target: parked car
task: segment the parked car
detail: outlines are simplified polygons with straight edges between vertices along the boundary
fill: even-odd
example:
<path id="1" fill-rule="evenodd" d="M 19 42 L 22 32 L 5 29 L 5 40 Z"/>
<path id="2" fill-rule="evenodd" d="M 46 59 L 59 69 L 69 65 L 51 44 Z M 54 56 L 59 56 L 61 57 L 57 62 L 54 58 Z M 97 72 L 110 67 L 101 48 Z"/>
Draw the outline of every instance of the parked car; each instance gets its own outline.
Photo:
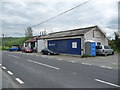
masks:
<path id="1" fill-rule="evenodd" d="M 22 52 L 31 53 L 34 51 L 29 47 L 24 47 L 22 50 Z"/>
<path id="2" fill-rule="evenodd" d="M 112 50 L 110 46 L 102 45 L 98 45 L 100 46 L 96 46 L 96 54 L 99 55 L 105 55 L 105 56 L 109 55 L 113 55 L 114 53 L 113 48 Z"/>
<path id="3" fill-rule="evenodd" d="M 16 46 L 12 46 L 12 47 L 7 50 L 9 51 L 20 51 L 20 48 Z"/>
<path id="4" fill-rule="evenodd" d="M 47 55 L 58 55 L 59 53 L 49 50 L 51 49 L 45 48 L 42 50 L 41 49 L 41 53 Z"/>

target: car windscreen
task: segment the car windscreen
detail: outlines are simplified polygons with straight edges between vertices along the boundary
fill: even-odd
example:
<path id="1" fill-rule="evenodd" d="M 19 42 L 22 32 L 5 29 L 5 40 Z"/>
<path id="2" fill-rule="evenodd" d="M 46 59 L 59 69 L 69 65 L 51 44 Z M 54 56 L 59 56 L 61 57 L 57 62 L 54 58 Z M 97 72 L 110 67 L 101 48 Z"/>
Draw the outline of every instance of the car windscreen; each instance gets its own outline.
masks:
<path id="1" fill-rule="evenodd" d="M 96 49 L 102 49 L 102 46 L 96 46 Z"/>
<path id="2" fill-rule="evenodd" d="M 10 48 L 15 49 L 19 47 L 13 46 Z"/>
<path id="3" fill-rule="evenodd" d="M 110 49 L 110 47 L 108 46 L 104 46 L 105 49 Z"/>

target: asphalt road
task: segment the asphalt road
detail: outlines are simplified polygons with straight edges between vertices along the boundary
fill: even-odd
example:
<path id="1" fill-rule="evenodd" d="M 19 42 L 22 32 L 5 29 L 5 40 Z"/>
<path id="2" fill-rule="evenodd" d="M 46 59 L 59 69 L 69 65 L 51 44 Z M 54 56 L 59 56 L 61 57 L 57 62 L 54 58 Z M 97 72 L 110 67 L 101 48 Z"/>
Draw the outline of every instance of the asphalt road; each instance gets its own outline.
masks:
<path id="1" fill-rule="evenodd" d="M 69 62 L 58 59 L 52 59 L 44 58 L 40 56 L 29 55 L 20 53 L 2 52 L 2 67 L 4 71 L 8 73 L 13 81 L 21 88 L 116 88 L 120 87 L 118 84 L 118 70 L 114 69 L 101 68 L 101 67 L 84 64 L 73 62 Z"/>

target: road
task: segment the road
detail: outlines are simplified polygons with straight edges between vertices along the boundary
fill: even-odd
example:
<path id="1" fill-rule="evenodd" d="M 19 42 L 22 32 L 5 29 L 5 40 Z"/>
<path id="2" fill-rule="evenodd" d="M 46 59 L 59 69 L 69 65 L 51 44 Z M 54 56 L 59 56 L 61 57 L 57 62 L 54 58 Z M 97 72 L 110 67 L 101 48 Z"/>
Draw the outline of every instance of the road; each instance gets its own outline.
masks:
<path id="1" fill-rule="evenodd" d="M 21 88 L 116 88 L 120 87 L 118 84 L 118 70 L 116 69 L 112 69 L 104 68 L 83 63 L 72 62 L 68 62 L 63 60 L 57 59 L 52 59 L 44 58 L 40 56 L 31 55 L 27 54 L 17 53 L 7 52 L 3 52 L 2 55 L 2 69 L 6 72 L 7 72 L 11 79 Z"/>

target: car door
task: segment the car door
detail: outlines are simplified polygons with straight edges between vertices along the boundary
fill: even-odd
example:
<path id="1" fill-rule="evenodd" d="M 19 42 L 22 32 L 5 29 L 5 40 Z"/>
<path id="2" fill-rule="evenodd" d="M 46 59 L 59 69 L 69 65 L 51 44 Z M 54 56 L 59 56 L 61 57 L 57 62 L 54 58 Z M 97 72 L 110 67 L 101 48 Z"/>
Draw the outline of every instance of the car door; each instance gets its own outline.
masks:
<path id="1" fill-rule="evenodd" d="M 108 54 L 110 54 L 110 51 L 109 46 L 104 46 L 105 52 Z"/>

